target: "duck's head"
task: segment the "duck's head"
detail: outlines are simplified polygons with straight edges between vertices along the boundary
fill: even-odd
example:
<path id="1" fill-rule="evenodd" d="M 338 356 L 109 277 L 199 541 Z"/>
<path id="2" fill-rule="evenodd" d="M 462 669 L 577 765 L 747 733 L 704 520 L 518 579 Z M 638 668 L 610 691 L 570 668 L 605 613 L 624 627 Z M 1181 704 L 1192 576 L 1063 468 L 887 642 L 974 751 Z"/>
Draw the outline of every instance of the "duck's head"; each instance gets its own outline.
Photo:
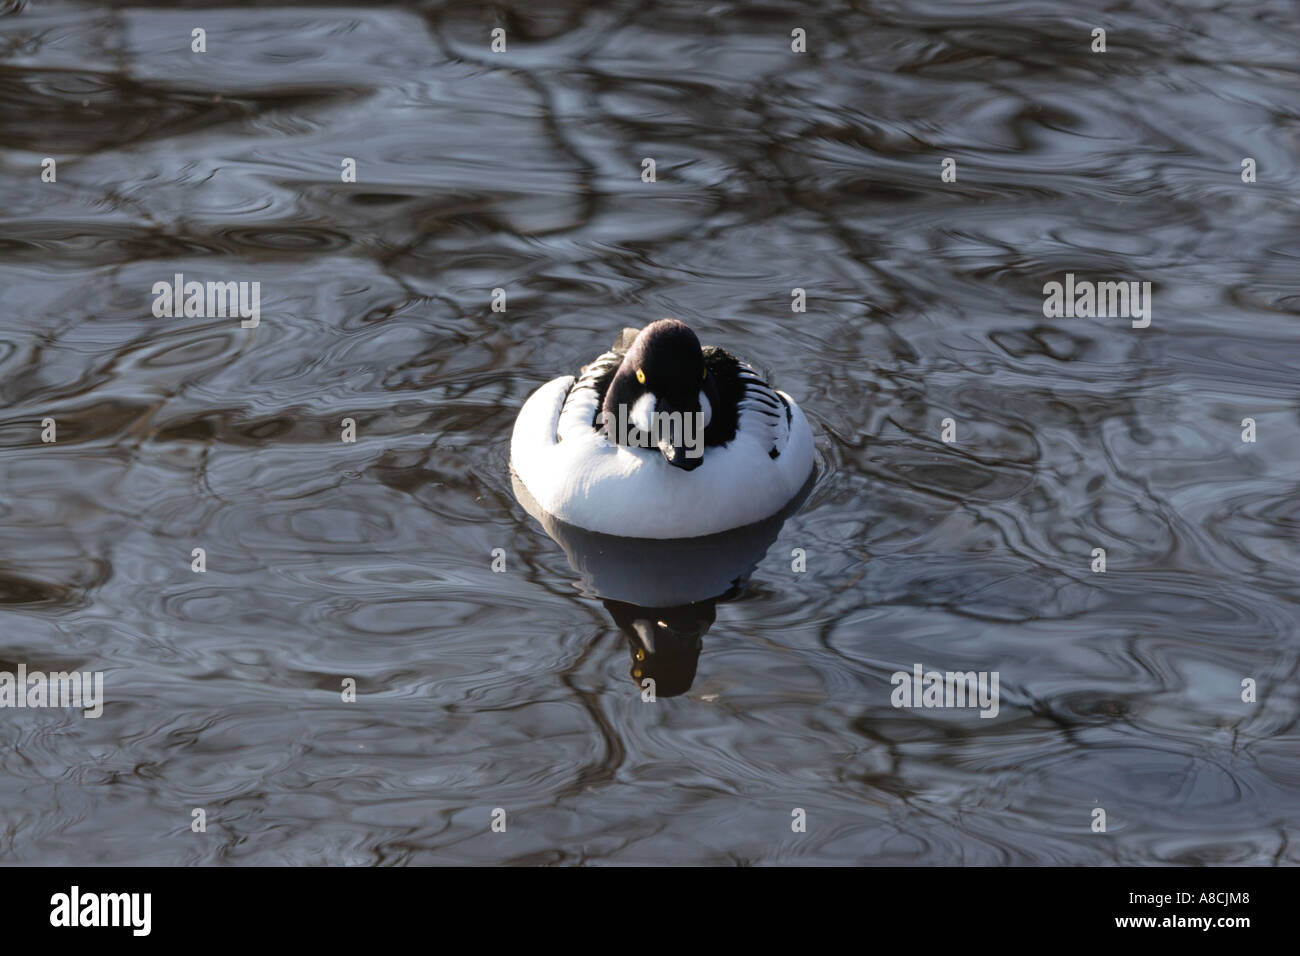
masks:
<path id="1" fill-rule="evenodd" d="M 643 328 L 630 346 L 605 395 L 603 410 L 609 432 L 618 442 L 645 447 L 657 447 L 669 464 L 689 472 L 703 463 L 704 429 L 710 422 L 717 391 L 707 372 L 700 342 L 691 328 L 676 319 L 661 319 Z M 618 427 L 623 420 L 636 428 L 630 440 L 624 441 L 625 432 Z"/>

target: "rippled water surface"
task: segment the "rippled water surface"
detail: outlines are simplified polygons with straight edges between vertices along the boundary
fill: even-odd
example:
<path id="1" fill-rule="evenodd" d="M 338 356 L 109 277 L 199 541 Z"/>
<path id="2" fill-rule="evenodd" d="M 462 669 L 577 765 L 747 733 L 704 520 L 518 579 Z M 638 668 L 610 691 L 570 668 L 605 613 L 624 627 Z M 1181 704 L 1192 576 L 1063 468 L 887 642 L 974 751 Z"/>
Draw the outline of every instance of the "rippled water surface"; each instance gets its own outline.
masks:
<path id="1" fill-rule="evenodd" d="M 0 670 L 102 670 L 107 702 L 98 720 L 71 709 L 0 710 L 0 861 L 32 863 L 1300 863 L 1300 626 L 1300 67 L 1300 28 L 1293 3 L 856 3 L 847 6 L 545 3 L 223 9 L 9 2 L 0 34 Z M 618 331 L 669 314 L 762 367 L 812 420 L 822 472 L 802 511 L 784 523 L 746 588 L 717 603 L 689 690 L 645 704 L 629 675 L 629 641 L 562 549 L 514 498 L 508 466 L 510 427 L 528 393 L 603 351 Z M 1000 713 L 891 707 L 891 674 L 917 665 L 1000 673 Z M 1043 285 L 1065 276 L 1152 282 L 1153 321 L 1043 317 Z M 193 281 L 260 281 L 262 321 L 153 317 L 151 286 L 180 272 Z M 1092 28 L 1107 29 L 1107 53 L 1090 52 Z M 494 26 L 507 29 L 507 52 L 489 50 Z M 357 183 L 340 182 L 343 157 L 356 159 Z M 807 30 L 808 53 L 791 52 L 792 29 Z M 806 289 L 807 313 L 791 312 L 791 289 Z M 191 52 L 192 28 L 206 29 L 207 53 Z M 191 833 L 192 809 L 206 809 L 207 833 Z M 956 159 L 957 182 L 940 182 L 943 158 Z M 355 419 L 358 441 L 340 441 L 342 418 Z"/>

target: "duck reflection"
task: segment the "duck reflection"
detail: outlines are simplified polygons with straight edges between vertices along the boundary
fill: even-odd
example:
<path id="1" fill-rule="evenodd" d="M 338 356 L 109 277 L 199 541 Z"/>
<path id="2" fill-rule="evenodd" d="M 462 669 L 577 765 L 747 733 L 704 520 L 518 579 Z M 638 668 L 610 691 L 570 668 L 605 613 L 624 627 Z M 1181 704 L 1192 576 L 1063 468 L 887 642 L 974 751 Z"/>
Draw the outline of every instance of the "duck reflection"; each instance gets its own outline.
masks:
<path id="1" fill-rule="evenodd" d="M 654 608 L 605 599 L 603 604 L 628 641 L 632 662 L 628 672 L 638 687 L 653 686 L 655 695 L 665 697 L 677 696 L 689 690 L 694 680 L 704 635 L 715 622 L 717 597 L 690 604 L 665 608 Z M 645 685 L 646 680 L 653 681 L 653 685 Z"/>
<path id="2" fill-rule="evenodd" d="M 518 478 L 512 475 L 514 492 L 520 504 L 564 550 L 584 593 L 599 598 L 628 643 L 631 662 L 628 675 L 643 690 L 652 688 L 655 697 L 673 697 L 687 692 L 693 684 L 705 634 L 715 622 L 717 602 L 737 599 L 786 521 L 803 503 L 816 480 L 815 471 L 797 494 L 779 513 L 754 524 L 708 536 L 685 539 L 649 539 L 625 538 L 588 531 L 563 522 L 541 510 Z"/>

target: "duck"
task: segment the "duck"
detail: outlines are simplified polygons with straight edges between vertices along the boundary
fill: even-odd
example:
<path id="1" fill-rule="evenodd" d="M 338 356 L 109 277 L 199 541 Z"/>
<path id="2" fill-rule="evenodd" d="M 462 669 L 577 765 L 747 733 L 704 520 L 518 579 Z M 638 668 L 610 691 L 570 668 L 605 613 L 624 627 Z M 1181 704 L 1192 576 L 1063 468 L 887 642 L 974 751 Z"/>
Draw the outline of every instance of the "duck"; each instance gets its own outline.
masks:
<path id="1" fill-rule="evenodd" d="M 815 466 L 814 441 L 808 421 L 793 397 L 772 387 L 751 365 L 719 346 L 702 346 L 694 331 L 677 319 L 665 318 L 638 329 L 624 328 L 611 347 L 574 374 L 555 378 L 533 391 L 521 408 L 511 435 L 511 469 L 540 509 L 567 524 L 592 532 L 626 538 L 679 539 L 712 535 L 762 521 L 781 511 L 811 480 Z"/>

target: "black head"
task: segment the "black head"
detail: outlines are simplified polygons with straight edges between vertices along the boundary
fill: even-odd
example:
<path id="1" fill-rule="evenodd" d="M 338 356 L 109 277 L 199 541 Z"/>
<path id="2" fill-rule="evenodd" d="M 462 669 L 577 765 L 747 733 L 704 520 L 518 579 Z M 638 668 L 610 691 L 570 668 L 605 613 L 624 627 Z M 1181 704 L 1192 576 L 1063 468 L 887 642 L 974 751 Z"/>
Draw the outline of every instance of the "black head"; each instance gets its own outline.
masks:
<path id="1" fill-rule="evenodd" d="M 643 328 L 628 350 L 606 393 L 603 408 L 611 435 L 619 436 L 620 407 L 624 418 L 636 422 L 633 410 L 647 408 L 638 404 L 649 395 L 651 402 L 650 412 L 660 417 L 657 434 L 646 436 L 633 435 L 626 443 L 658 447 L 670 465 L 690 471 L 703 462 L 703 432 L 705 417 L 700 398 L 702 391 L 711 406 L 717 402 L 717 392 L 707 374 L 703 353 L 698 338 L 688 326 L 676 319 L 661 319 Z M 646 441 L 654 436 L 658 441 Z"/>

